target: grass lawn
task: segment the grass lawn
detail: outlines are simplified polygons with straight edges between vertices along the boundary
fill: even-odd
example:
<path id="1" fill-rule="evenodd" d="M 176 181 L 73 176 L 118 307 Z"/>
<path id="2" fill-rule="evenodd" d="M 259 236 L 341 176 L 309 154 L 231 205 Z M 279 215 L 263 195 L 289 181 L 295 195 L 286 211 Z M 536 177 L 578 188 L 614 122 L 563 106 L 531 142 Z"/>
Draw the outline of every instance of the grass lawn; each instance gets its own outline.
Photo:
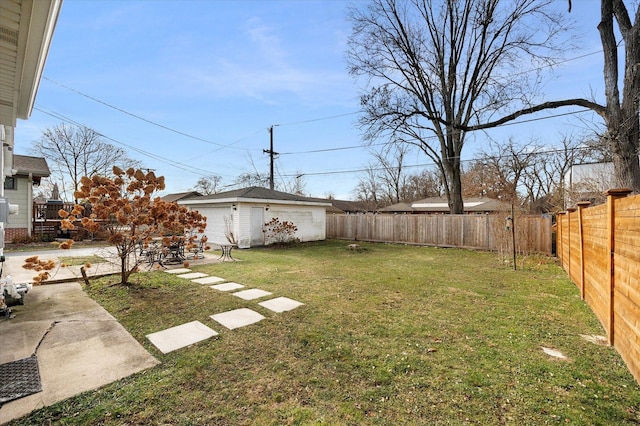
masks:
<path id="1" fill-rule="evenodd" d="M 88 292 L 126 327 L 132 335 L 162 362 L 157 367 L 38 411 L 12 424 L 201 425 L 249 425 L 324 424 L 328 425 L 499 424 L 636 424 L 640 422 L 640 388 L 613 348 L 588 342 L 580 335 L 604 335 L 603 329 L 554 259 L 528 257 L 515 272 L 494 253 L 381 244 L 361 244 L 362 251 L 349 250 L 344 240 L 305 244 L 292 249 L 255 249 L 233 252 L 242 261 L 198 266 L 193 269 L 306 303 L 293 311 L 276 314 L 256 304 L 159 271 L 135 275 L 136 287 L 111 286 L 108 278 L 94 282 Z M 220 333 L 218 337 L 163 355 L 148 342 L 144 335 L 198 319 Z M 258 324 L 227 331 L 208 316 L 241 307 L 253 308 L 268 318 Z M 568 359 L 557 359 L 543 353 L 542 346 L 561 351 Z"/>

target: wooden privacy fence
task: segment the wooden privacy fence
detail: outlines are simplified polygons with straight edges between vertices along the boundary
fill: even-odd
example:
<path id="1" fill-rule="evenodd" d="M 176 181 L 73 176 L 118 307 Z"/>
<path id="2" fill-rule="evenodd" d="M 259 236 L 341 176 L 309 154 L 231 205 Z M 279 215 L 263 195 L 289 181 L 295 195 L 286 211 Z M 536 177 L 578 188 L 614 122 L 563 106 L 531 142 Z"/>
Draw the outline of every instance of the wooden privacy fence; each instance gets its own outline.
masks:
<path id="1" fill-rule="evenodd" d="M 379 242 L 399 243 L 445 247 L 455 247 L 499 251 L 512 250 L 512 237 L 511 230 L 507 228 L 507 214 L 475 215 L 421 215 L 362 214 L 346 215 L 327 215 L 326 238 Z M 515 216 L 516 251 L 520 253 L 537 253 L 552 254 L 551 218 L 538 216 Z"/>
<path id="2" fill-rule="evenodd" d="M 590 307 L 606 330 L 609 343 L 618 351 L 636 380 L 640 382 L 640 195 L 626 197 L 631 191 L 626 189 L 608 190 L 606 204 L 590 207 L 588 202 L 578 203 L 578 208 L 558 215 L 557 224 L 557 252 L 563 267 L 580 290 L 582 297 Z"/>

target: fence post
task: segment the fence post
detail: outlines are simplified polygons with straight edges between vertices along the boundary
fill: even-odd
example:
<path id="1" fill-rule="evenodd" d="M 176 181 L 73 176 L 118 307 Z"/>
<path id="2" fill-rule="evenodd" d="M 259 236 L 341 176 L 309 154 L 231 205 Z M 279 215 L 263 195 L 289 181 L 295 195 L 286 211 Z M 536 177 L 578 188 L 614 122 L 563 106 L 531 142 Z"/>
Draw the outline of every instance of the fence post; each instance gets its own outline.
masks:
<path id="1" fill-rule="evenodd" d="M 615 260 L 614 256 L 615 252 L 615 200 L 626 197 L 633 190 L 626 188 L 620 189 L 612 189 L 606 192 L 607 200 L 607 226 L 608 246 L 607 267 L 609 271 L 608 277 L 609 297 L 609 322 L 607 331 L 608 333 L 608 343 L 614 346 L 614 336 L 615 326 L 614 322 L 615 314 L 614 298 L 615 288 Z"/>
<path id="2" fill-rule="evenodd" d="M 568 262 L 567 271 L 571 280 L 572 278 L 571 270 L 572 250 L 572 231 L 574 232 L 576 231 L 571 229 L 571 218 L 572 214 L 578 209 L 575 208 L 567 208 L 567 230 L 568 240 L 567 238 L 568 246 Z"/>
<path id="3" fill-rule="evenodd" d="M 577 203 L 578 209 L 578 218 L 580 249 L 580 279 L 581 299 L 584 300 L 585 298 L 585 275 L 584 252 L 584 245 L 583 222 L 583 212 L 584 208 L 589 206 L 592 203 L 589 201 L 582 201 Z"/>
<path id="4" fill-rule="evenodd" d="M 556 255 L 560 260 L 560 265 L 563 266 L 563 255 L 562 251 L 564 247 L 562 241 L 564 229 L 563 226 L 563 219 L 567 212 L 558 212 L 556 215 Z"/>

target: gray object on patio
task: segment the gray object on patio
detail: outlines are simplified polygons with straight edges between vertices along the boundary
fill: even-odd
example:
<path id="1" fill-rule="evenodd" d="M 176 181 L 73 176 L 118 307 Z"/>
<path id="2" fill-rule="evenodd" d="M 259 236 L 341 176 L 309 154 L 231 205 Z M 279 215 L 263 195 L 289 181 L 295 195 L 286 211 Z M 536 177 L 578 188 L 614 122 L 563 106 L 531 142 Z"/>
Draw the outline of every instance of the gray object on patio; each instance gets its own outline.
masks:
<path id="1" fill-rule="evenodd" d="M 42 385 L 38 365 L 37 358 L 34 354 L 33 356 L 2 364 L 0 364 L 0 406 L 4 403 L 30 395 L 42 391 Z"/>

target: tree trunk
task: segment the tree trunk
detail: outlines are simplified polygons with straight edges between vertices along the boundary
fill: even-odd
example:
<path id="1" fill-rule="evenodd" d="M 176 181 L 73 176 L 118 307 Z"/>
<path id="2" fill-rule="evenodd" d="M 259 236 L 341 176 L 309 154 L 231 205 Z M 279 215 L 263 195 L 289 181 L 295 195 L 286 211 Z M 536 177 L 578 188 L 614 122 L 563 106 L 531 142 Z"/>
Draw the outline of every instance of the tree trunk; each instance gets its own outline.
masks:
<path id="1" fill-rule="evenodd" d="M 451 180 L 451 190 L 449 203 L 450 213 L 453 214 L 464 214 L 464 206 L 463 201 L 462 194 L 461 175 L 459 167 L 454 169 L 454 175 Z"/>
<path id="2" fill-rule="evenodd" d="M 640 193 L 640 170 L 639 155 L 637 146 L 640 139 L 640 133 L 636 118 L 636 125 L 629 129 L 624 126 L 620 126 L 620 131 L 616 136 L 613 142 L 613 153 L 616 185 L 619 187 L 627 187 L 631 189 L 636 193 Z"/>
<path id="3" fill-rule="evenodd" d="M 448 201 L 450 214 L 460 214 L 464 213 L 464 208 L 462 194 L 461 171 L 459 158 L 454 155 L 444 159 L 443 163 L 447 177 L 447 181 L 445 187 L 445 189 Z"/>
<path id="4" fill-rule="evenodd" d="M 620 187 L 627 187 L 636 192 L 640 192 L 640 166 L 638 157 L 640 145 L 640 127 L 638 115 L 638 93 L 640 89 L 640 31 L 640 8 L 637 13 L 635 25 L 631 25 L 623 3 L 612 0 L 602 0 L 601 7 L 601 21 L 598 26 L 604 53 L 604 75 L 606 102 L 606 109 L 605 120 L 613 154 L 616 184 Z M 623 99 L 620 103 L 620 95 L 618 87 L 618 50 L 614 29 L 614 15 L 617 20 L 625 45 L 625 59 Z"/>

